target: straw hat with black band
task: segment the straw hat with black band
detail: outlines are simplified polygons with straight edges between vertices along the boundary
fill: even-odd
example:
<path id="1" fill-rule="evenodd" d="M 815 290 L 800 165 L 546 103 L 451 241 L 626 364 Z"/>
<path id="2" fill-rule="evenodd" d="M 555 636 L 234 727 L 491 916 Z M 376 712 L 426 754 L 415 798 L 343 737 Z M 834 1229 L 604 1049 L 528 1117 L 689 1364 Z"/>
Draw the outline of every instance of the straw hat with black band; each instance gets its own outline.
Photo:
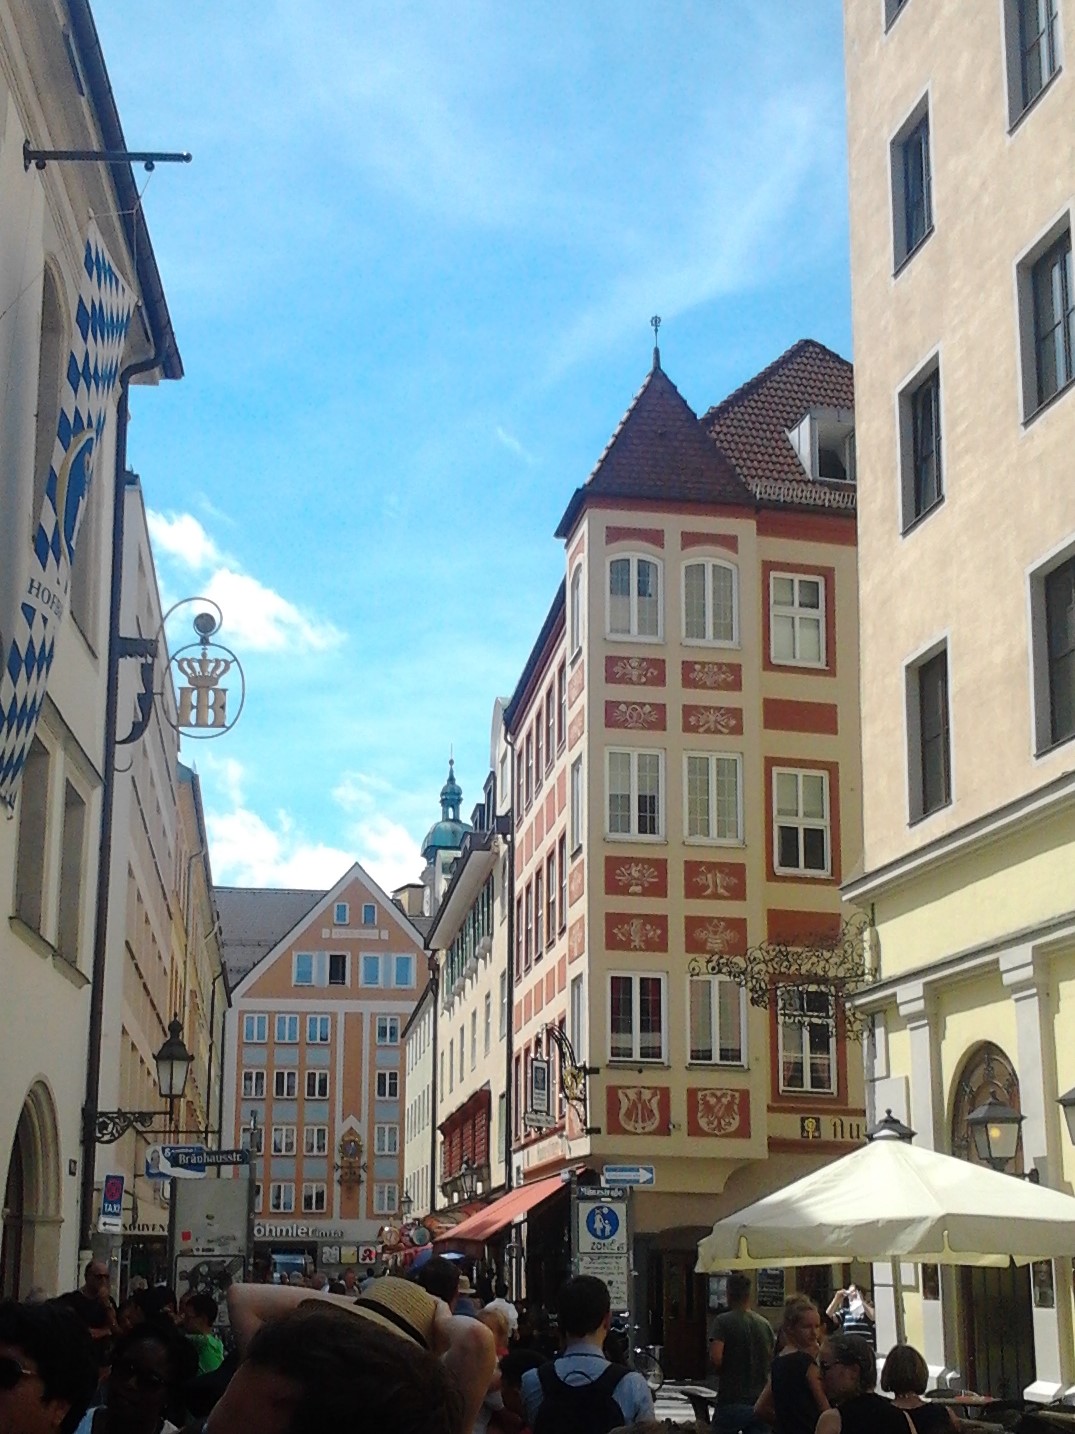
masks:
<path id="1" fill-rule="evenodd" d="M 386 1276 L 379 1279 L 356 1300 L 345 1302 L 341 1297 L 303 1301 L 301 1308 L 323 1310 L 327 1302 L 342 1313 L 357 1315 L 430 1351 L 435 1350 L 434 1325 L 439 1302 L 416 1283 L 396 1277 Z"/>

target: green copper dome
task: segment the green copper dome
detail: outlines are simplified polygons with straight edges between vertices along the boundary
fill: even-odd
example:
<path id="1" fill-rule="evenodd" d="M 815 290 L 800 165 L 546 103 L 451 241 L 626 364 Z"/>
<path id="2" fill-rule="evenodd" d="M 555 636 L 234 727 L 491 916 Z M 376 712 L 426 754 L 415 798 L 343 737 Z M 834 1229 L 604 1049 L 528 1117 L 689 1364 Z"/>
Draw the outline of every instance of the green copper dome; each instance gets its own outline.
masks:
<path id="1" fill-rule="evenodd" d="M 471 830 L 470 825 L 460 820 L 460 808 L 462 796 L 462 788 L 456 780 L 454 772 L 454 759 L 450 759 L 448 777 L 440 792 L 441 818 L 431 827 L 422 844 L 422 855 L 427 862 L 434 860 L 437 850 L 457 850 L 460 846 L 464 835 Z"/>

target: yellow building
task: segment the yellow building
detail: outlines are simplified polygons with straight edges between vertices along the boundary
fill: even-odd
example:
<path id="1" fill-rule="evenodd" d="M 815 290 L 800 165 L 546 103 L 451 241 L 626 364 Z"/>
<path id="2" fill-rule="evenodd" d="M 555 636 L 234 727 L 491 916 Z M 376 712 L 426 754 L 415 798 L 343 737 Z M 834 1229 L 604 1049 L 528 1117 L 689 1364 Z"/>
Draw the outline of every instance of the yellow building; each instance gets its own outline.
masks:
<path id="1" fill-rule="evenodd" d="M 840 883 L 859 860 L 859 741 L 852 371 L 849 364 L 815 342 L 805 340 L 699 420 L 660 367 L 660 356 L 587 482 L 573 494 L 557 532 L 565 545 L 565 579 L 504 715 L 515 754 L 512 1039 L 513 1211 L 529 1185 L 546 1199 L 527 1219 L 526 1275 L 531 1298 L 550 1298 L 563 1271 L 566 1220 L 555 1201 L 558 1172 L 620 1162 L 653 1165 L 653 1184 L 633 1196 L 637 1318 L 673 1376 L 704 1372 L 707 1288 L 693 1273 L 697 1241 L 717 1218 L 851 1148 L 864 1131 L 861 1053 L 846 1037 L 843 1000 L 833 975 L 853 939 L 841 925 Z M 579 1065 L 592 1066 L 582 1113 L 577 1074 L 553 1058 L 551 1120 L 541 1119 L 530 1086 L 533 1058 L 560 1049 L 565 1036 Z M 831 1275 L 821 1268 L 803 1276 L 825 1295 Z"/>
<path id="2" fill-rule="evenodd" d="M 864 863 L 844 894 L 873 919 L 881 976 L 862 1009 L 874 1018 L 868 1060 L 870 1114 L 892 1107 L 933 1148 L 977 1159 L 971 1115 L 992 1097 L 1023 1116 L 1020 1148 L 1008 1169 L 1034 1171 L 1044 1183 L 1070 1191 L 1075 1160 L 1056 1098 L 1075 1083 L 1075 1053 L 1062 1037 L 1075 995 L 1075 774 L 1075 491 L 1069 468 L 1075 433 L 1075 297 L 1071 251 L 1075 91 L 1060 61 L 1075 52 L 1075 7 L 1066 0 L 888 0 L 870 5 L 848 0 L 845 8 L 859 501 Z M 1074 1381 L 1070 1259 L 1029 1272 L 909 1271 L 908 1330 L 933 1365 L 960 1370 L 960 1383 L 996 1394 L 1050 1395 Z M 891 1301 L 880 1298 L 881 1335 L 891 1331 Z"/>

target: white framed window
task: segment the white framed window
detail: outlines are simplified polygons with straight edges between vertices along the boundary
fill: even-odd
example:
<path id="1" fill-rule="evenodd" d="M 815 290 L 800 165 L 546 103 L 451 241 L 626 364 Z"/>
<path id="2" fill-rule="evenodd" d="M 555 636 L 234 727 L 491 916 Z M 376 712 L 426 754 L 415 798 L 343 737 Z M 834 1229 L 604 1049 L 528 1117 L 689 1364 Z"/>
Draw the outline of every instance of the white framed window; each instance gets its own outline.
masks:
<path id="1" fill-rule="evenodd" d="M 684 759 L 685 789 L 685 836 L 688 841 L 705 841 L 717 843 L 741 843 L 743 839 L 743 824 L 741 758 L 739 754 L 711 753 L 687 753 Z"/>
<path id="2" fill-rule="evenodd" d="M 376 1019 L 376 1044 L 383 1046 L 394 1046 L 399 1044 L 400 1034 L 400 1020 L 398 1016 L 388 1015 L 378 1015 Z"/>
<path id="3" fill-rule="evenodd" d="M 379 987 L 381 983 L 381 958 L 379 954 L 363 953 L 360 958 L 360 983 L 362 987 Z"/>
<path id="4" fill-rule="evenodd" d="M 322 1070 L 308 1070 L 305 1075 L 305 1095 L 307 1099 L 323 1100 L 328 1098 L 329 1090 L 329 1072 Z"/>
<path id="5" fill-rule="evenodd" d="M 583 572 L 581 562 L 573 570 L 570 585 L 569 610 L 569 637 L 570 653 L 572 658 L 581 651 L 583 636 L 583 599 L 582 590 Z"/>
<path id="6" fill-rule="evenodd" d="M 551 681 L 546 691 L 544 708 L 545 716 L 545 760 L 546 770 L 550 770 L 554 762 L 556 743 L 556 708 L 553 685 Z"/>
<path id="7" fill-rule="evenodd" d="M 1035 749 L 1040 755 L 1075 736 L 1075 548 L 1067 547 L 1030 575 L 1032 640 L 1031 647 L 1035 721 Z"/>
<path id="8" fill-rule="evenodd" d="M 325 1182 L 304 1182 L 302 1189 L 302 1211 L 317 1213 L 326 1211 L 327 1190 Z"/>
<path id="9" fill-rule="evenodd" d="M 362 909 L 362 923 L 364 927 L 371 927 L 376 925 L 376 907 L 374 903 L 364 903 Z"/>
<path id="10" fill-rule="evenodd" d="M 295 1205 L 295 1187 L 293 1182 L 271 1182 L 270 1187 L 270 1211 L 274 1213 L 289 1213 L 294 1211 Z"/>
<path id="11" fill-rule="evenodd" d="M 562 662 L 557 669 L 557 745 L 558 749 L 562 748 L 566 742 L 567 726 L 567 686 L 566 665 Z"/>
<path id="12" fill-rule="evenodd" d="M 253 1204 L 255 1212 L 261 1212 L 263 1207 L 263 1186 L 262 1182 L 258 1181 L 254 1183 L 253 1192 Z"/>
<path id="13" fill-rule="evenodd" d="M 569 1025 L 570 1037 L 577 1061 L 585 1063 L 586 1031 L 584 993 L 584 978 L 580 975 L 572 978 L 569 995 Z"/>
<path id="14" fill-rule="evenodd" d="M 1066 209 L 1017 261 L 1016 272 L 1023 397 L 1023 421 L 1028 422 L 1071 384 L 1075 374 L 1075 276 L 1072 272 L 1071 215 Z"/>
<path id="15" fill-rule="evenodd" d="M 341 901 L 334 904 L 334 909 L 333 924 L 338 927 L 346 927 L 349 923 L 349 903 Z"/>
<path id="16" fill-rule="evenodd" d="M 272 1129 L 271 1142 L 272 1155 L 291 1156 L 296 1153 L 296 1127 L 292 1125 L 274 1125 Z"/>
<path id="17" fill-rule="evenodd" d="M 298 1074 L 294 1069 L 279 1070 L 274 1070 L 274 1097 L 280 1099 L 293 1099 L 297 1098 Z"/>
<path id="18" fill-rule="evenodd" d="M 667 1047 L 666 976 L 662 973 L 610 973 L 608 980 L 609 1018 L 609 1060 L 635 1062 L 665 1062 Z"/>
<path id="19" fill-rule="evenodd" d="M 328 1126 L 322 1124 L 304 1125 L 304 1154 L 310 1156 L 317 1156 L 326 1155 L 328 1151 Z"/>
<path id="20" fill-rule="evenodd" d="M 717 559 L 700 559 L 683 564 L 683 636 L 685 644 L 702 643 L 729 646 L 738 645 L 739 637 L 737 568 L 731 564 Z"/>
<path id="21" fill-rule="evenodd" d="M 399 1129 L 398 1124 L 376 1124 L 374 1128 L 374 1154 L 383 1156 L 396 1155 L 399 1150 Z"/>
<path id="22" fill-rule="evenodd" d="M 244 1069 L 242 1073 L 242 1092 L 243 1098 L 254 1099 L 264 1099 L 266 1091 L 266 1073 L 264 1069 Z"/>
<path id="23" fill-rule="evenodd" d="M 570 836 L 572 853 L 580 850 L 583 844 L 584 814 L 583 760 L 581 756 L 572 763 L 570 773 Z"/>
<path id="24" fill-rule="evenodd" d="M 828 992 L 815 989 L 781 986 L 778 998 L 780 1090 L 786 1092 L 835 1093 L 837 1077 L 836 1039 L 832 996 Z"/>
<path id="25" fill-rule="evenodd" d="M 410 989 L 414 984 L 414 957 L 410 955 L 396 955 L 392 958 L 393 966 L 393 986 L 397 989 Z"/>
<path id="26" fill-rule="evenodd" d="M 328 962 L 328 985 L 333 986 L 348 986 L 348 957 L 346 953 L 329 953 Z"/>
<path id="27" fill-rule="evenodd" d="M 908 751 L 909 812 L 912 822 L 948 805 L 952 797 L 952 773 L 947 647 L 943 642 L 932 647 L 905 668 Z"/>
<path id="28" fill-rule="evenodd" d="M 898 271 L 933 231 L 932 172 L 928 94 L 924 95 L 891 142 L 890 154 L 894 229 L 894 267 Z"/>
<path id="29" fill-rule="evenodd" d="M 254 1127 L 248 1125 L 242 1129 L 240 1141 L 240 1148 L 247 1150 L 254 1156 L 259 1156 L 263 1154 L 264 1146 L 264 1127 L 259 1125 Z"/>
<path id="30" fill-rule="evenodd" d="M 486 992 L 484 997 L 483 1010 L 483 1056 L 489 1056 L 491 1050 L 492 1030 L 492 992 Z"/>
<path id="31" fill-rule="evenodd" d="M 898 411 L 902 505 L 902 525 L 904 532 L 940 503 L 944 496 L 942 449 L 942 417 L 939 357 L 935 352 L 903 387 L 898 395 Z"/>
<path id="32" fill-rule="evenodd" d="M 826 666 L 825 635 L 825 583 L 822 575 L 770 572 L 770 655 L 773 664 L 818 667 Z"/>
<path id="33" fill-rule="evenodd" d="M 465 1028 L 462 1024 L 459 1029 L 458 1046 L 458 1077 L 461 1083 L 464 1077 L 465 1063 Z"/>
<path id="34" fill-rule="evenodd" d="M 474 1070 L 476 1066 L 478 1051 L 478 1011 L 475 1009 L 471 1011 L 470 1024 L 470 1069 Z"/>
<path id="35" fill-rule="evenodd" d="M 399 1200 L 398 1193 L 398 1185 L 393 1182 L 376 1182 L 374 1186 L 374 1213 L 378 1215 L 390 1215 L 397 1213 Z"/>
<path id="36" fill-rule="evenodd" d="M 828 772 L 821 770 L 803 770 L 779 767 L 773 769 L 773 844 L 774 868 L 778 873 L 828 877 L 831 873 L 831 847 Z"/>
<path id="37" fill-rule="evenodd" d="M 1004 0 L 1008 95 L 1009 124 L 1014 126 L 1058 71 L 1061 61 L 1059 11 L 1058 0 Z"/>
<path id="38" fill-rule="evenodd" d="M 704 975 L 688 978 L 688 1027 L 689 1039 L 688 1058 L 691 1063 L 741 1066 L 745 1064 L 746 994 L 744 986 L 728 977 Z"/>
<path id="39" fill-rule="evenodd" d="M 376 1098 L 394 1100 L 399 1098 L 399 1076 L 396 1070 L 381 1070 L 376 1072 Z"/>
<path id="40" fill-rule="evenodd" d="M 498 1038 L 501 1040 L 506 1039 L 508 1020 L 507 972 L 502 971 L 499 978 L 499 1017 Z"/>
<path id="41" fill-rule="evenodd" d="M 314 953 L 308 952 L 294 952 L 293 957 L 293 970 L 292 985 L 297 986 L 312 986 L 314 982 Z"/>
<path id="42" fill-rule="evenodd" d="M 606 752 L 606 835 L 621 839 L 658 839 L 664 836 L 663 797 L 664 751 L 608 748 Z"/>
<path id="43" fill-rule="evenodd" d="M 299 1018 L 297 1014 L 277 1014 L 275 1018 L 274 1031 L 274 1038 L 277 1043 L 288 1044 L 296 1044 L 299 1039 Z"/>
<path id="44" fill-rule="evenodd" d="M 306 1027 L 306 1040 L 308 1044 L 329 1044 L 331 1035 L 331 1017 L 327 1014 L 312 1014 L 307 1016 Z"/>
<path id="45" fill-rule="evenodd" d="M 661 640 L 663 633 L 663 620 L 661 590 L 661 563 L 653 558 L 632 554 L 610 558 L 608 563 L 606 631 L 610 638 Z"/>
<path id="46" fill-rule="evenodd" d="M 265 1044 L 267 1040 L 268 1018 L 266 1014 L 244 1014 L 243 1021 L 243 1042 L 250 1044 Z"/>

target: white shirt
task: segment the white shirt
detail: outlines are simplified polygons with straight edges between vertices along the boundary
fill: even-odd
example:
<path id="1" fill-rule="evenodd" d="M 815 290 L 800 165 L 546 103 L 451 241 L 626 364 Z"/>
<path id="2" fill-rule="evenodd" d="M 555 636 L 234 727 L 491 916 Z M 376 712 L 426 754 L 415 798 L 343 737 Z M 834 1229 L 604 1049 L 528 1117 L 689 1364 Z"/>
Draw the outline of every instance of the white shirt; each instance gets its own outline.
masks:
<path id="1" fill-rule="evenodd" d="M 505 1315 L 509 1324 L 509 1334 L 513 1335 L 517 1332 L 519 1320 L 517 1308 L 511 1302 L 504 1298 L 496 1298 L 484 1307 L 488 1311 L 499 1311 Z"/>

